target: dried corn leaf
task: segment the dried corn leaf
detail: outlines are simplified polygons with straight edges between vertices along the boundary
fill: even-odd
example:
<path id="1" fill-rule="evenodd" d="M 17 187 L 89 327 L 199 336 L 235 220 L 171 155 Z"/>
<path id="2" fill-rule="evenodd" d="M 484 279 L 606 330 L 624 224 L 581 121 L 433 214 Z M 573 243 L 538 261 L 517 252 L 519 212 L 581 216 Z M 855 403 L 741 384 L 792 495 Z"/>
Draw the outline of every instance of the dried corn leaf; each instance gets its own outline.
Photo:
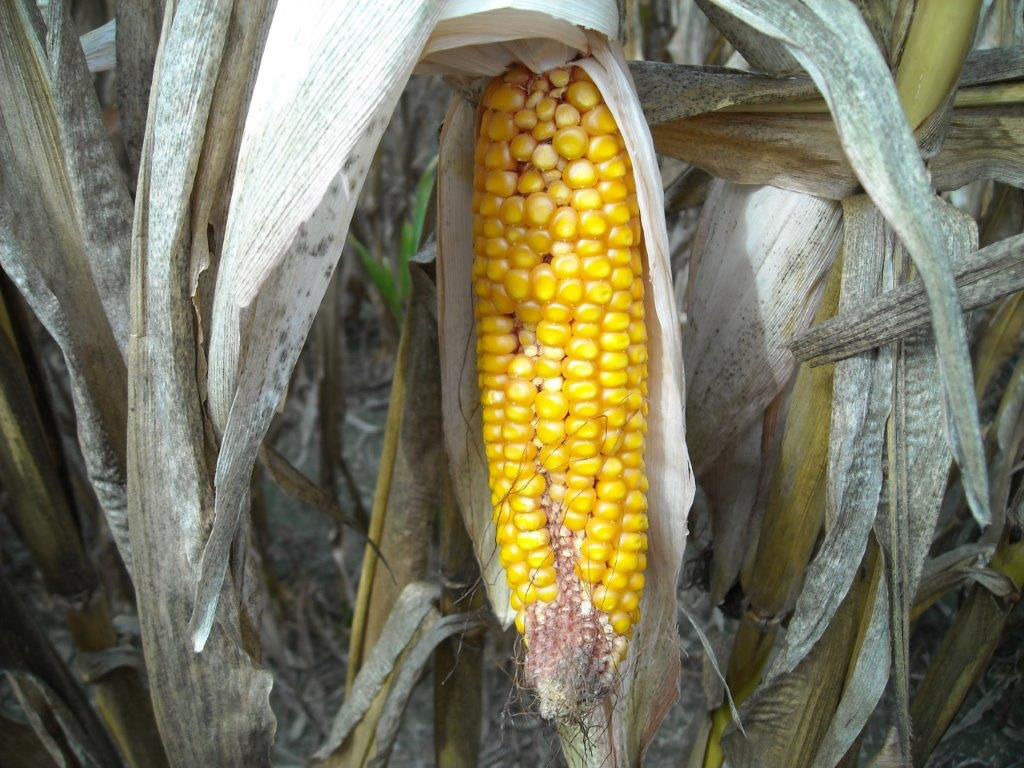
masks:
<path id="1" fill-rule="evenodd" d="M 808 571 L 784 640 L 766 675 L 770 681 L 794 670 L 825 633 L 854 580 L 865 551 L 878 504 L 882 481 L 881 458 L 885 423 L 890 411 L 892 364 L 891 352 L 884 348 L 838 363 L 834 375 L 833 407 L 829 441 L 828 520 L 825 536 Z M 862 197 L 844 202 L 844 251 L 841 310 L 860 303 L 886 286 L 882 257 L 889 246 L 879 217 L 873 215 L 871 202 Z"/>
<path id="2" fill-rule="evenodd" d="M 786 345 L 790 337 L 808 325 L 816 304 L 816 290 L 839 245 L 840 207 L 831 201 L 769 187 L 754 189 L 716 180 L 703 210 L 693 244 L 690 270 L 695 270 L 684 342 L 684 357 L 691 361 L 688 373 L 688 438 L 695 454 L 698 473 L 703 472 L 721 451 L 732 445 L 783 387 L 793 371 L 794 360 Z"/>
<path id="3" fill-rule="evenodd" d="M 763 33 L 753 26 L 715 6 L 711 0 L 696 0 L 696 3 L 712 23 L 733 45 L 753 69 L 773 74 L 779 74 L 799 71 L 800 65 L 782 43 Z"/>
<path id="4" fill-rule="evenodd" d="M 828 453 L 833 395 L 833 370 L 829 366 L 817 369 L 801 366 L 794 377 L 788 394 L 786 411 L 774 460 L 765 463 L 763 504 L 758 535 L 752 542 L 752 553 L 749 565 L 744 565 L 742 583 L 746 593 L 749 614 L 770 627 L 790 613 L 801 588 L 807 567 L 825 520 Z M 841 257 L 837 257 L 830 270 L 820 304 L 815 313 L 815 322 L 834 315 L 838 307 L 843 270 Z M 744 663 L 750 671 L 736 677 L 745 681 L 760 677 L 766 662 L 766 651 L 753 654 L 757 661 Z M 732 663 L 743 664 L 734 652 Z M 768 647 L 774 639 L 764 632 Z"/>
<path id="5" fill-rule="evenodd" d="M 313 757 L 321 761 L 328 760 L 335 751 L 341 748 L 345 740 L 366 714 L 378 695 L 390 678 L 401 657 L 406 651 L 425 622 L 436 622 L 437 614 L 434 604 L 440 593 L 438 585 L 425 582 L 412 582 L 405 587 L 395 602 L 381 635 L 382 641 L 374 644 L 341 708 L 336 715 L 327 737 Z"/>
<path id="6" fill-rule="evenodd" d="M 234 5 L 213 99 L 216 109 L 212 110 L 205 135 L 200 165 L 197 170 L 192 205 L 192 232 L 189 287 L 196 309 L 199 337 L 205 337 L 212 308 L 212 279 L 200 283 L 204 270 L 217 271 L 214 261 L 215 245 L 208 240 L 211 227 L 222 238 L 239 142 L 258 62 L 277 0 L 248 0 Z"/>
<path id="7" fill-rule="evenodd" d="M 862 184 L 907 246 L 927 291 L 942 380 L 949 411 L 948 427 L 951 447 L 963 473 L 965 491 L 974 516 L 981 525 L 989 521 L 988 483 L 967 345 L 966 331 L 952 273 L 953 246 L 943 235 L 942 216 L 905 119 L 886 64 L 856 8 L 847 0 L 805 0 L 800 6 L 778 0 L 712 0 L 741 19 L 783 42 L 811 75 L 828 102 L 846 152 Z"/>
<path id="8" fill-rule="evenodd" d="M 956 189 L 971 182 L 982 180 L 996 180 L 1019 188 L 1024 185 L 1024 106 L 994 106 L 990 107 L 960 108 L 954 110 L 947 130 L 941 151 L 929 164 L 933 185 L 940 190 Z"/>
<path id="9" fill-rule="evenodd" d="M 123 764 L 103 725 L 91 707 L 88 699 L 42 630 L 22 605 L 4 577 L 0 577 L 0 647 L 0 671 L 5 671 L 32 729 L 44 744 L 57 765 L 80 764 L 88 768 L 117 768 Z"/>
<path id="10" fill-rule="evenodd" d="M 31 0 L 9 0 L 0 6 L 0 116 L 0 262 L 63 352 L 71 380 L 79 437 L 89 476 L 126 565 L 131 568 L 125 490 L 126 373 L 122 353 L 128 336 L 127 292 L 130 203 L 102 125 L 83 55 L 64 3 L 48 8 L 49 31 Z"/>
<path id="11" fill-rule="evenodd" d="M 222 439 L 215 477 L 215 511 L 212 529 L 204 548 L 190 632 L 195 648 L 201 649 L 210 631 L 228 566 L 228 556 L 247 502 L 247 491 L 255 458 L 336 265 L 361 186 L 384 128 L 437 16 L 438 4 L 429 0 L 413 3 L 394 1 L 375 7 L 312 3 L 273 18 L 243 133 L 214 300 L 208 380 L 210 412 Z"/>
<path id="12" fill-rule="evenodd" d="M 975 364 L 976 376 L 976 393 L 980 401 L 984 397 L 992 380 L 1018 350 L 1024 329 L 1024 293 L 1019 292 L 1004 299 L 992 314 L 984 333 L 980 337 L 977 348 Z"/>
<path id="13" fill-rule="evenodd" d="M 810 98 L 818 95 L 818 91 L 807 77 L 776 77 L 720 67 L 691 66 L 649 61 L 632 61 L 630 66 L 645 117 L 651 127 L 671 121 L 736 105 L 769 103 Z"/>
<path id="14" fill-rule="evenodd" d="M 381 641 L 389 617 L 404 587 L 427 576 L 432 525 L 440 505 L 440 490 L 446 466 L 440 441 L 441 420 L 436 311 L 437 298 L 433 283 L 419 267 L 412 267 L 412 291 L 396 359 L 369 533 L 371 541 L 363 557 L 349 645 L 347 680 L 351 686 L 368 652 Z M 384 744 L 375 736 L 388 699 L 395 693 L 392 686 L 377 698 L 364 722 L 356 727 L 335 762 L 341 765 L 360 765 L 371 748 L 379 753 Z"/>
<path id="15" fill-rule="evenodd" d="M 740 710 L 745 735 L 732 725 L 723 739 L 728 764 L 736 768 L 803 768 L 812 765 L 820 747 L 828 735 L 836 713 L 842 702 L 847 680 L 858 666 L 865 637 L 872 628 L 875 604 L 882 590 L 881 567 L 876 548 L 872 548 L 851 589 L 821 640 L 795 668 L 762 684 L 755 695 Z"/>
<path id="16" fill-rule="evenodd" d="M 115 65 L 115 19 L 111 20 L 105 24 L 82 35 L 80 39 L 80 43 L 85 55 L 88 71 L 93 73 L 111 70 Z"/>
<path id="17" fill-rule="evenodd" d="M 186 629 L 193 606 L 198 557 L 214 506 L 196 366 L 194 314 L 189 292 L 191 195 L 231 16 L 229 0 L 184 0 L 166 6 L 162 47 L 157 61 L 139 178 L 133 242 L 133 334 L 129 357 L 131 420 L 129 427 L 129 467 L 131 531 L 136 558 L 135 585 L 154 708 L 172 765 L 267 765 L 275 723 L 269 704 L 271 674 L 258 668 L 250 655 L 258 653 L 254 607 L 237 599 L 227 600 L 225 630 L 213 632 L 202 655 L 195 655 Z M 243 568 L 247 560 L 234 552 L 236 568 Z M 235 579 L 231 586 L 244 594 L 248 588 Z M 193 692 L 191 698 L 181 698 L 183 689 Z"/>
<path id="18" fill-rule="evenodd" d="M 1020 357 L 1012 372 L 993 420 L 994 454 L 991 462 L 993 525 L 982 537 L 984 542 L 996 542 L 1006 522 L 1006 516 L 1014 475 L 1020 471 L 1021 452 L 1024 447 L 1024 357 Z"/>
<path id="19" fill-rule="evenodd" d="M 924 765 L 961 707 L 972 688 L 984 672 L 994 651 L 1001 641 L 1014 601 L 1001 599 L 982 583 L 974 586 L 956 614 L 915 693 L 911 709 L 914 731 L 913 757 L 915 767 Z M 1012 524 L 1007 526 L 989 566 L 1009 579 L 1019 594 L 1024 584 L 1024 540 L 1020 539 L 1019 532 L 1024 521 L 1024 486 L 1020 486 L 1008 514 Z"/>
<path id="20" fill-rule="evenodd" d="M 792 103 L 793 111 L 734 111 L 710 112 L 659 122 L 651 127 L 658 151 L 704 169 L 719 177 L 746 184 L 768 184 L 839 200 L 856 190 L 860 184 L 843 150 L 833 122 L 827 114 L 801 111 L 798 103 Z M 1024 184 L 1024 146 L 1018 137 L 1024 127 L 1024 108 L 1006 105 L 986 107 L 959 107 L 925 123 L 917 133 L 918 141 L 928 150 L 931 184 L 939 191 L 955 190 L 973 181 L 989 179 L 1019 186 Z M 652 102 L 659 109 L 660 96 Z"/>
<path id="21" fill-rule="evenodd" d="M 925 558 L 931 546 L 952 459 L 945 436 L 942 392 L 937 377 L 937 362 L 933 342 L 928 333 L 921 332 L 893 344 L 893 413 L 889 423 L 888 444 L 888 504 L 881 507 L 875 532 L 886 555 L 886 572 L 889 591 L 892 669 L 900 753 L 909 759 L 911 729 L 909 715 L 909 657 L 910 615 Z M 977 248 L 977 229 L 972 219 L 947 205 L 948 238 L 960 240 L 957 252 L 968 253 Z M 910 264 L 903 249 L 896 246 L 887 256 L 899 275 Z"/>
<path id="22" fill-rule="evenodd" d="M 842 150 L 832 121 L 828 115 L 812 114 L 710 112 L 653 126 L 652 131 L 658 152 L 704 169 L 718 177 L 744 184 L 769 185 L 839 201 L 856 190 L 858 182 Z"/>
<path id="23" fill-rule="evenodd" d="M 884 580 L 879 580 L 866 628 L 862 622 L 860 636 L 854 650 L 852 665 L 847 673 L 841 698 L 837 705 L 830 724 L 817 749 L 812 768 L 831 768 L 841 765 L 841 761 L 859 737 L 885 691 L 889 678 L 890 668 L 889 613 L 887 587 Z"/>
<path id="24" fill-rule="evenodd" d="M 790 344 L 797 358 L 815 365 L 831 362 L 896 339 L 928 324 L 927 296 L 922 281 L 917 279 L 865 303 L 861 308 L 848 311 L 799 335 Z M 1000 241 L 966 256 L 956 263 L 954 273 L 962 305 L 965 310 L 975 309 L 1024 288 L 1024 234 Z"/>
<path id="25" fill-rule="evenodd" d="M 116 36 L 116 67 L 117 101 L 121 136 L 128 159 L 130 177 L 133 187 L 137 176 L 145 130 L 145 126 L 153 69 L 157 51 L 162 23 L 164 0 L 133 0 L 133 2 L 117 3 L 115 20 Z"/>

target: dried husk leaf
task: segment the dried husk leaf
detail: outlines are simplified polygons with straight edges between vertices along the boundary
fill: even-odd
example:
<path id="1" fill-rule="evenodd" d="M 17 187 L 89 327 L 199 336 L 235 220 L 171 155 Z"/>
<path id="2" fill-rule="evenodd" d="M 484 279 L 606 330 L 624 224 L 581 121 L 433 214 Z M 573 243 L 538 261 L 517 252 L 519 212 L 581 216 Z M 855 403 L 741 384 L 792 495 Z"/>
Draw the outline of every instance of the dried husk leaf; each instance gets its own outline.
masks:
<path id="1" fill-rule="evenodd" d="M 833 384 L 833 407 L 829 441 L 828 504 L 826 534 L 809 568 L 785 638 L 767 673 L 768 680 L 790 673 L 821 639 L 847 593 L 863 558 L 882 486 L 881 455 L 885 424 L 891 405 L 891 352 L 882 349 L 836 365 Z M 887 286 L 881 268 L 885 241 L 878 242 L 879 233 L 868 215 L 870 204 L 865 198 L 853 198 L 845 204 L 843 280 L 840 310 L 859 303 Z"/>
<path id="2" fill-rule="evenodd" d="M 208 379 L 210 414 L 222 439 L 215 477 L 216 496 L 213 528 L 205 546 L 190 632 L 194 646 L 201 649 L 214 621 L 219 594 L 227 572 L 228 555 L 247 502 L 246 493 L 257 453 L 336 265 L 357 198 L 379 139 L 438 13 L 438 3 L 391 1 L 373 8 L 322 2 L 274 15 L 243 132 L 214 301 Z M 297 48 L 308 53 L 296 58 Z"/>
<path id="3" fill-rule="evenodd" d="M 721 451 L 734 443 L 787 383 L 795 362 L 786 345 L 791 336 L 808 326 L 817 303 L 821 278 L 836 254 L 840 240 L 840 208 L 835 202 L 769 187 L 753 188 L 716 180 L 703 210 L 695 236 L 691 260 L 691 276 L 695 269 L 688 312 L 689 322 L 684 337 L 684 357 L 690 361 L 687 386 L 688 442 L 693 446 L 698 474 L 704 471 Z"/>
<path id="4" fill-rule="evenodd" d="M 465 224 L 466 211 L 471 211 L 474 167 L 473 150 L 476 139 L 476 109 L 456 94 L 447 113 L 441 135 L 438 165 L 438 256 L 437 265 L 438 315 L 442 386 L 442 419 L 452 487 L 478 559 L 492 609 L 503 626 L 509 626 L 514 619 L 503 569 L 498 557 L 495 526 L 492 518 L 487 462 L 484 451 L 478 382 L 476 372 L 476 338 L 470 281 L 473 253 L 473 233 Z"/>
<path id="5" fill-rule="evenodd" d="M 70 377 L 79 439 L 89 476 L 126 566 L 131 569 L 125 490 L 126 375 L 123 354 L 128 329 L 127 288 L 131 205 L 103 127 L 84 59 L 64 3 L 50 6 L 48 32 L 34 3 L 29 0 L 10 0 L 0 5 L 0 61 L 6 74 L 0 81 L 0 262 L 63 352 Z"/>
<path id="6" fill-rule="evenodd" d="M 477 77 L 500 75 L 511 64 L 518 61 L 540 72 L 560 65 L 589 48 L 584 29 L 595 30 L 608 38 L 616 38 L 620 16 L 614 1 L 566 0 L 557 3 L 550 0 L 456 0 L 446 3 L 417 68 L 417 72 Z"/>
<path id="7" fill-rule="evenodd" d="M 196 364 L 194 313 L 189 291 L 191 195 L 231 16 L 231 3 L 224 0 L 187 0 L 166 7 L 163 38 L 156 67 L 139 178 L 133 242 L 133 331 L 129 354 L 131 422 L 128 429 L 131 532 L 136 561 L 134 579 L 154 709 L 172 765 L 267 766 L 276 723 L 268 702 L 273 678 L 252 659 L 258 652 L 255 607 L 238 596 L 227 602 L 225 626 L 212 633 L 202 655 L 195 655 L 187 629 L 194 600 L 198 558 L 214 507 Z M 231 586 L 244 596 L 250 588 L 238 578 L 248 560 L 237 549 L 233 554 L 236 570 Z"/>
<path id="8" fill-rule="evenodd" d="M 710 112 L 657 125 L 651 129 L 659 152 L 704 169 L 718 177 L 744 184 L 769 185 L 839 201 L 856 190 L 858 183 L 841 148 L 833 123 L 828 115 L 725 112 Z"/>
<path id="9" fill-rule="evenodd" d="M 965 490 L 973 515 L 982 526 L 989 520 L 988 483 L 967 345 L 966 330 L 952 274 L 952 243 L 943 236 L 942 216 L 905 119 L 888 68 L 856 8 L 847 0 L 807 0 L 799 6 L 776 0 L 712 0 L 741 19 L 783 42 L 816 82 L 830 106 L 844 148 L 861 183 L 907 246 L 927 290 L 939 361 L 939 369 L 948 405 L 950 445 L 963 472 Z"/>
<path id="10" fill-rule="evenodd" d="M 758 421 L 713 463 L 701 479 L 701 486 L 711 503 L 712 509 L 711 522 L 713 543 L 709 593 L 712 604 L 719 605 L 737 578 L 749 543 L 750 519 L 754 511 L 762 465 L 762 423 Z"/>
<path id="11" fill-rule="evenodd" d="M 802 768 L 813 764 L 820 747 L 828 736 L 836 713 L 843 702 L 844 689 L 852 671 L 859 666 L 860 651 L 865 645 L 865 638 L 873 628 L 874 605 L 885 592 L 877 548 L 872 548 L 856 580 L 821 640 L 796 667 L 780 677 L 770 678 L 740 711 L 745 734 L 733 727 L 723 738 L 728 763 L 735 768 Z"/>
<path id="12" fill-rule="evenodd" d="M 937 363 L 933 341 L 927 332 L 919 332 L 892 345 L 893 367 L 893 411 L 888 430 L 888 504 L 882 506 L 876 526 L 876 533 L 885 555 L 887 581 L 889 589 L 892 670 L 900 753 L 909 759 L 911 730 L 909 706 L 910 615 L 925 559 L 931 545 L 952 460 L 944 430 L 942 391 L 937 378 Z M 947 205 L 947 236 L 961 240 L 957 251 L 967 253 L 977 249 L 977 227 L 971 218 Z M 887 256 L 898 276 L 910 262 L 904 250 L 897 245 Z M 880 214 L 875 213 L 878 223 L 883 225 Z"/>

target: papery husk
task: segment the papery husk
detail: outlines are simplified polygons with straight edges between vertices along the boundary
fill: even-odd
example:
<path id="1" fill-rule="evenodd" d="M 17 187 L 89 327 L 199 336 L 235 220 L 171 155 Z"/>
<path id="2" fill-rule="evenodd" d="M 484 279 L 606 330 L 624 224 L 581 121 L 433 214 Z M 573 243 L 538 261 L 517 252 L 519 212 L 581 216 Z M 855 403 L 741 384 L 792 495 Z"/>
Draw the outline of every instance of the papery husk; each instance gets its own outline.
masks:
<path id="1" fill-rule="evenodd" d="M 677 694 L 678 658 L 675 591 L 686 533 L 686 517 L 695 489 L 684 437 L 682 353 L 671 275 L 660 178 L 651 140 L 626 62 L 617 43 L 591 30 L 586 36 L 589 57 L 573 61 L 593 79 L 616 118 L 633 163 L 647 255 L 646 296 L 649 342 L 649 395 L 652 413 L 646 447 L 650 513 L 648 584 L 641 605 L 641 618 L 622 666 L 619 686 L 604 711 L 595 711 L 578 724 L 559 724 L 565 755 L 571 765 L 634 765 Z M 503 575 L 497 558 L 480 423 L 470 269 L 473 256 L 471 231 L 467 224 L 472 193 L 473 153 L 477 120 L 473 107 L 456 95 L 442 133 L 439 165 L 438 282 L 444 425 L 454 487 L 484 573 L 492 606 L 506 627 L 513 619 Z M 507 47 L 499 46 L 495 54 L 504 66 Z"/>
<path id="2" fill-rule="evenodd" d="M 684 339 L 686 356 L 691 362 L 688 377 L 689 396 L 687 405 L 698 472 L 702 474 L 720 452 L 733 445 L 789 380 L 796 362 L 786 345 L 791 336 L 807 327 L 820 297 L 821 278 L 837 253 L 840 244 L 841 210 L 835 202 L 771 187 L 755 188 L 715 180 L 701 215 L 693 243 L 688 327 Z"/>

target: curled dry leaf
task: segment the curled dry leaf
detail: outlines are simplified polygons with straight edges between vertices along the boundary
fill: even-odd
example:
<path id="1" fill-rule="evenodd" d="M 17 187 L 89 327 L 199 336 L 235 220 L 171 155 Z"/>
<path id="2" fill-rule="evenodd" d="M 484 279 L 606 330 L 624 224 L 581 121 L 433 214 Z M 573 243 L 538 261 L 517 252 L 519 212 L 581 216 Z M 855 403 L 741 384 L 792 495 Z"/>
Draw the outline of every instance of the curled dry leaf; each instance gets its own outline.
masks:
<path id="1" fill-rule="evenodd" d="M 941 213 L 907 123 L 887 65 L 856 7 L 847 0 L 808 0 L 798 5 L 777 0 L 710 0 L 765 33 L 782 41 L 815 81 L 829 105 L 845 151 L 862 185 L 904 242 L 926 287 L 938 356 L 938 368 L 948 406 L 948 425 L 951 448 L 963 472 L 965 490 L 973 515 L 982 526 L 990 519 L 987 475 L 968 352 L 966 330 L 952 272 L 953 255 L 958 244 L 945 237 Z"/>
<path id="2" fill-rule="evenodd" d="M 684 337 L 684 355 L 689 360 L 687 413 L 689 441 L 694 450 L 698 472 L 703 472 L 723 449 L 732 446 L 788 381 L 795 362 L 786 345 L 793 335 L 807 327 L 814 312 L 822 276 L 834 258 L 840 242 L 841 208 L 834 202 L 772 187 L 754 188 L 716 180 L 703 210 L 693 245 L 690 270 L 696 270 L 688 313 L 691 320 Z"/>
<path id="3" fill-rule="evenodd" d="M 126 374 L 123 356 L 128 336 L 128 259 L 132 206 L 103 127 L 82 52 L 65 4 L 48 7 L 48 30 L 34 2 L 21 0 L 0 5 L 0 65 L 5 73 L 0 88 L 0 262 L 63 352 L 71 381 L 78 437 L 91 481 L 126 566 L 132 565 L 128 531 L 125 470 Z"/>
<path id="4" fill-rule="evenodd" d="M 244 599 L 252 584 L 232 578 L 221 615 L 226 618 L 198 656 L 187 632 L 197 581 L 196 563 L 213 510 L 208 448 L 197 374 L 194 315 L 189 286 L 191 199 L 231 16 L 231 4 L 222 0 L 198 0 L 167 7 L 160 54 L 157 60 L 140 169 L 132 246 L 132 334 L 129 352 L 131 417 L 128 437 L 130 530 L 135 558 L 134 582 L 154 709 L 172 765 L 267 765 L 276 724 L 269 702 L 272 675 L 258 666 L 253 627 L 258 624 L 257 611 Z M 247 562 L 234 551 L 234 564 Z M 191 698 L 181 698 L 181 691 L 194 692 Z"/>

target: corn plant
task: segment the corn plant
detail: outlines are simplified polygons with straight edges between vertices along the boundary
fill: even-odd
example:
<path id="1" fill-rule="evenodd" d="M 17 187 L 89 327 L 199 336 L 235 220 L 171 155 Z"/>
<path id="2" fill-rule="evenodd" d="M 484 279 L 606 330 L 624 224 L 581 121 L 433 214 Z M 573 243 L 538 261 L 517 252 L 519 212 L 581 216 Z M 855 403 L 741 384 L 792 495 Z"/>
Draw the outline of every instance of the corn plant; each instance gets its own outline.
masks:
<path id="1" fill-rule="evenodd" d="M 1024 587 L 1024 361 L 1021 4 L 1012 0 L 561 0 L 479 2 L 447 0 L 124 0 L 82 36 L 69 0 L 0 0 L 0 477 L 12 526 L 66 617 L 80 672 L 77 680 L 5 577 L 0 659 L 23 718 L 0 720 L 0 735 L 27 757 L 67 765 L 268 766 L 282 744 L 270 692 L 286 683 L 318 733 L 302 760 L 318 765 L 384 765 L 391 757 L 421 677 L 432 668 L 434 749 L 438 766 L 481 765 L 487 673 L 496 656 L 571 766 L 634 766 L 653 756 L 659 733 L 688 724 L 670 764 L 752 766 L 926 765 L 988 670 Z M 355 534 L 363 544 L 354 587 L 342 562 L 336 601 L 346 603 L 336 710 L 329 722 L 301 700 L 323 681 L 294 685 L 281 666 L 280 616 L 300 608 L 272 574 L 270 526 L 258 468 L 273 486 L 330 517 L 340 561 Z M 342 299 L 355 276 L 338 263 L 359 265 L 398 338 L 372 502 L 366 513 L 340 438 Z M 322 488 L 273 445 L 275 416 L 295 400 L 308 358 L 318 359 Z M 436 157 L 386 138 L 389 124 L 429 76 L 448 86 Z M 118 635 L 115 602 L 137 616 L 139 644 Z M 389 151 L 405 160 L 398 193 L 383 180 Z M 698 637 L 703 648 L 684 675 L 679 646 Z M 54 416 L 69 401 L 77 444 Z M 95 539 L 109 540 L 112 570 L 96 558 Z M 334 474 L 343 473 L 354 512 L 344 506 Z"/>

